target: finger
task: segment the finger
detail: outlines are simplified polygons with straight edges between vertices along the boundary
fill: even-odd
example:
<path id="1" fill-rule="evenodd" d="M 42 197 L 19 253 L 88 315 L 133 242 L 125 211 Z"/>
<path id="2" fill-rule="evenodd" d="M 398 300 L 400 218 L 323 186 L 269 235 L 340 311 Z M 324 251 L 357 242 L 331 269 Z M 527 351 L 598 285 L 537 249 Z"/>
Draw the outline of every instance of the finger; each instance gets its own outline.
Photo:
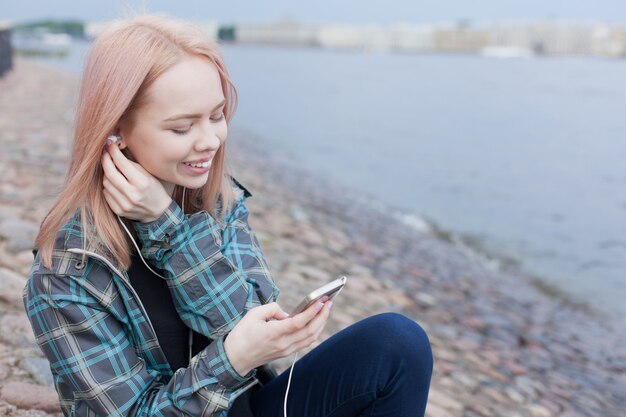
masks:
<path id="1" fill-rule="evenodd" d="M 142 176 L 143 172 L 139 169 L 139 165 L 134 162 L 129 160 L 121 151 L 118 147 L 113 144 L 107 147 L 109 154 L 113 162 L 117 168 L 128 180 L 133 185 L 137 183 L 138 179 Z"/>
<path id="2" fill-rule="evenodd" d="M 308 307 L 303 311 L 299 313 L 292 317 L 293 322 L 298 328 L 293 330 L 302 329 L 308 323 L 317 315 L 324 305 L 322 301 L 317 301 Z"/>
<path id="3" fill-rule="evenodd" d="M 304 313 L 313 306 L 318 304 L 321 303 L 319 302 L 324 303 L 330 298 L 326 295 L 325 295 L 321 298 L 313 302 L 309 305 L 302 311 L 296 314 L 293 315 L 296 316 Z"/>
<path id="4" fill-rule="evenodd" d="M 319 325 L 315 335 L 315 339 L 318 339 L 320 335 L 324 329 L 327 323 L 332 311 L 332 304 L 328 304 L 325 306 L 324 317 L 322 321 L 321 320 L 320 325 Z"/>
<path id="5" fill-rule="evenodd" d="M 297 335 L 297 339 L 287 341 L 289 354 L 300 351 L 309 347 L 318 340 L 327 322 L 330 312 L 325 308 L 315 318 L 306 328 L 301 330 Z"/>
<path id="6" fill-rule="evenodd" d="M 318 313 L 320 311 L 324 304 L 320 302 L 316 302 L 302 312 L 291 317 L 277 322 L 273 322 L 272 326 L 276 327 L 276 332 L 283 335 L 289 335 L 294 333 L 305 327 Z"/>
<path id="7" fill-rule="evenodd" d="M 127 178 L 119 171 L 117 167 L 114 163 L 109 153 L 104 153 L 102 159 L 102 164 L 104 173 L 106 178 L 110 180 L 113 185 L 120 190 L 128 190 L 130 184 L 129 183 Z"/>
<path id="8" fill-rule="evenodd" d="M 267 321 L 274 319 L 282 320 L 290 316 L 280 307 L 278 303 L 273 302 L 267 304 L 256 307 L 250 310 L 255 315 L 260 319 Z"/>
<path id="9" fill-rule="evenodd" d="M 131 207 L 128 203 L 134 202 L 138 197 L 137 189 L 129 180 L 129 179 L 122 174 L 114 163 L 110 155 L 105 154 L 103 158 L 103 165 L 106 169 L 105 174 L 105 179 L 109 179 L 112 186 L 118 191 L 120 195 L 124 197 L 123 199 L 117 199 L 123 207 Z"/>
<path id="10" fill-rule="evenodd" d="M 322 310 L 303 328 L 284 338 L 291 345 L 300 344 L 309 339 L 316 340 L 326 324 L 330 314 L 330 304 L 326 302 Z"/>
<path id="11" fill-rule="evenodd" d="M 103 188 L 104 190 L 116 204 L 122 212 L 126 212 L 130 206 L 128 198 L 113 184 L 106 178 L 103 178 Z"/>
<path id="12" fill-rule="evenodd" d="M 103 192 L 104 197 L 107 203 L 113 212 L 118 215 L 122 215 L 122 212 L 121 207 L 115 199 L 108 190 L 104 189 Z"/>

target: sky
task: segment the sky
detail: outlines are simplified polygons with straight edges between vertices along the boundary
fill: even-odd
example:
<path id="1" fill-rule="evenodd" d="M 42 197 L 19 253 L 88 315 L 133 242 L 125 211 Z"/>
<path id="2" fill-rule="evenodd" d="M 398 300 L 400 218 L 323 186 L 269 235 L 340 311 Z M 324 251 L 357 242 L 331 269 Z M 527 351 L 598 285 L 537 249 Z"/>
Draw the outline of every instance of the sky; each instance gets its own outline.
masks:
<path id="1" fill-rule="evenodd" d="M 286 18 L 313 23 L 378 24 L 384 25 L 402 22 L 415 23 L 435 23 L 464 21 L 475 22 L 502 20 L 529 20 L 561 18 L 571 20 L 600 20 L 626 26 L 626 0 L 620 0 L 323 0 L 127 0 L 0 0 L 0 19 L 21 22 L 45 18 L 77 18 L 83 20 L 107 20 L 124 16 L 125 7 L 130 6 L 135 10 L 153 12 L 164 12 L 174 17 L 202 21 L 217 21 L 221 23 L 256 22 L 273 21 Z"/>

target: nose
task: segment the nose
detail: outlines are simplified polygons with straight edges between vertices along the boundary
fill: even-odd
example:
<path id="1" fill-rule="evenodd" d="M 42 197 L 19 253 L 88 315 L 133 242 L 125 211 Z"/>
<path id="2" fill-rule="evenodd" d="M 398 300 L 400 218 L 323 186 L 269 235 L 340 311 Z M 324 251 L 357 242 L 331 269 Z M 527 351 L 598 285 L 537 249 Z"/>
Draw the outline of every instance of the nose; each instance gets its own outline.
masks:
<path id="1" fill-rule="evenodd" d="M 205 129 L 202 129 L 199 134 L 195 141 L 194 146 L 194 150 L 199 153 L 209 151 L 215 151 L 221 146 L 222 140 L 214 129 L 209 128 Z"/>

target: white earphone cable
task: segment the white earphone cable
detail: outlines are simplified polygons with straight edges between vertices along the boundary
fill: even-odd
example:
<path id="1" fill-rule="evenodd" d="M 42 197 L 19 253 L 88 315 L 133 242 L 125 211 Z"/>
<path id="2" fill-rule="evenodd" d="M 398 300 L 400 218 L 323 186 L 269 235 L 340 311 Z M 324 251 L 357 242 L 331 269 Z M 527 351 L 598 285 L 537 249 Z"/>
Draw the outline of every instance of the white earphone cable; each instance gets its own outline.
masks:
<path id="1" fill-rule="evenodd" d="M 163 279 L 167 279 L 167 278 L 159 274 L 150 267 L 143 257 L 139 248 L 137 244 L 133 238 L 131 233 L 126 226 L 122 221 L 118 215 L 116 215 L 118 221 L 121 225 L 129 237 L 137 251 L 142 261 L 147 268 L 154 274 L 158 276 Z M 181 208 L 184 215 L 185 193 L 187 188 L 183 187 L 182 202 Z"/>
<path id="2" fill-rule="evenodd" d="M 167 278 L 159 274 L 151 268 L 145 260 L 141 253 L 141 251 L 131 234 L 127 227 L 117 214 L 116 216 L 118 221 L 126 232 L 137 251 L 138 254 L 145 266 L 154 274 L 163 279 Z M 284 401 L 284 417 L 287 417 L 287 402 L 293 370 L 298 357 L 298 352 L 296 352 L 291 366 L 290 365 L 290 369 L 286 391 Z M 190 327 L 189 332 L 188 344 L 189 346 L 189 361 L 191 361 L 192 355 L 193 331 Z M 183 188 L 182 203 L 181 207 L 184 213 L 185 194 L 186 188 Z"/>
<path id="3" fill-rule="evenodd" d="M 298 352 L 294 353 L 294 358 L 291 366 L 290 369 L 287 386 L 284 401 L 284 417 L 287 417 L 287 402 L 288 394 L 290 386 L 293 370 L 294 367 L 298 356 Z"/>
<path id="4" fill-rule="evenodd" d="M 139 248 L 137 244 L 133 238 L 131 233 L 123 222 L 118 215 L 117 218 L 119 222 L 124 229 L 127 234 L 130 238 L 137 251 L 138 254 L 142 261 L 149 270 L 154 274 L 163 279 L 167 278 L 159 274 L 150 267 L 143 257 Z"/>

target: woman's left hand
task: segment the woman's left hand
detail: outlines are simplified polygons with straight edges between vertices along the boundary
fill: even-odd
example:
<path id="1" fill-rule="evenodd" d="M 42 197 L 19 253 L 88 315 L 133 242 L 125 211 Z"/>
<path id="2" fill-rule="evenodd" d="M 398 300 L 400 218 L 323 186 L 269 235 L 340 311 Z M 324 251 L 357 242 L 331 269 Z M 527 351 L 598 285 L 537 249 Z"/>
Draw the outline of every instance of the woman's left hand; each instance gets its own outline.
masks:
<path id="1" fill-rule="evenodd" d="M 171 203 L 171 199 L 160 181 L 149 173 L 139 164 L 128 159 L 116 145 L 108 144 L 102 156 L 104 197 L 115 214 L 133 220 L 144 222 L 154 221 L 160 217 Z"/>

